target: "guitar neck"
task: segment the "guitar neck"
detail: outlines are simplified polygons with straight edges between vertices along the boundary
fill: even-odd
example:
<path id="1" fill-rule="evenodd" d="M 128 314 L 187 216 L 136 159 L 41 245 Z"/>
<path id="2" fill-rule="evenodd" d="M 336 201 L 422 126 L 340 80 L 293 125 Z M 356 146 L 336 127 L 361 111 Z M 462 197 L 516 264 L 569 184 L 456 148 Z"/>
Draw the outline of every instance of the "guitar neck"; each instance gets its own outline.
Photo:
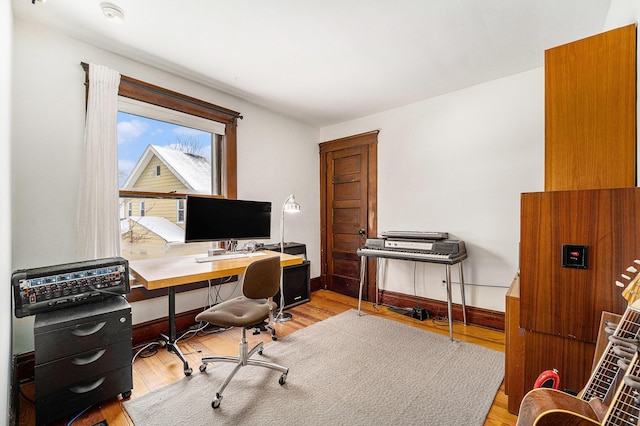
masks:
<path id="1" fill-rule="evenodd" d="M 602 424 L 604 426 L 637 426 L 640 412 L 640 405 L 637 401 L 639 395 L 638 390 L 628 385 L 623 381 L 618 388 L 614 399 L 608 411 Z M 628 375 L 640 377 L 640 361 L 637 352 L 625 374 Z"/>
<path id="2" fill-rule="evenodd" d="M 602 401 L 606 401 L 616 384 L 616 379 L 619 369 L 617 362 L 623 357 L 616 354 L 614 350 L 616 344 L 610 341 L 607 346 L 588 382 L 580 396 L 581 399 L 587 402 L 593 398 L 597 398 Z M 613 335 L 620 338 L 627 339 L 636 339 L 640 334 L 640 310 L 636 309 L 635 304 L 627 308 Z"/>

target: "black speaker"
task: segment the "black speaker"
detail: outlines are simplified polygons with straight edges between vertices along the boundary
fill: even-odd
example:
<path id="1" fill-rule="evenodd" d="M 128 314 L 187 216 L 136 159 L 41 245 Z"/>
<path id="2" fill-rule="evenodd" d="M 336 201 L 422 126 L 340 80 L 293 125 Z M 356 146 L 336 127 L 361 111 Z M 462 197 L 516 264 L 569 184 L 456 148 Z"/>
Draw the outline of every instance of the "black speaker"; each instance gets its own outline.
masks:
<path id="1" fill-rule="evenodd" d="M 284 246 L 284 253 L 295 255 L 301 255 L 305 261 L 307 260 L 306 253 L 306 245 L 301 243 L 293 242 L 285 242 L 283 246 Z M 264 245 L 261 249 L 279 252 L 281 251 L 281 247 L 280 243 L 273 243 L 275 244 Z"/>
<path id="2" fill-rule="evenodd" d="M 304 261 L 300 264 L 286 267 L 283 268 L 284 309 L 286 309 L 310 301 L 310 261 Z M 272 300 L 278 304 L 278 310 L 280 305 L 280 290 Z"/>

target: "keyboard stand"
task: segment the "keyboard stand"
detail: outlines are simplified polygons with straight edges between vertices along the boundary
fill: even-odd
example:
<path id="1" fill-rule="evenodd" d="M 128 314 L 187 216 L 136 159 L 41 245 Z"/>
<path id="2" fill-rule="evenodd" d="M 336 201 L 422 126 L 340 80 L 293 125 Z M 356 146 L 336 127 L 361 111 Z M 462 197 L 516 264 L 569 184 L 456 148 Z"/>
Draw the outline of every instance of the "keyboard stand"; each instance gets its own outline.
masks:
<path id="1" fill-rule="evenodd" d="M 446 281 L 447 297 L 448 319 L 450 340 L 453 341 L 452 298 L 451 271 L 451 264 L 457 264 L 460 278 L 461 297 L 463 318 L 464 325 L 467 326 L 464 280 L 462 264 L 463 259 L 457 260 L 459 261 L 443 264 L 446 268 L 445 273 Z M 358 317 L 361 313 L 362 292 L 366 273 L 368 256 L 364 255 L 361 255 L 361 263 L 358 305 Z M 375 256 L 376 264 L 376 269 L 375 290 L 376 300 L 374 306 L 377 310 L 379 292 L 378 279 L 378 258 L 385 258 L 399 260 L 404 260 L 385 256 Z M 442 263 L 440 262 L 434 262 L 427 260 L 412 260 L 411 261 L 430 263 Z"/>

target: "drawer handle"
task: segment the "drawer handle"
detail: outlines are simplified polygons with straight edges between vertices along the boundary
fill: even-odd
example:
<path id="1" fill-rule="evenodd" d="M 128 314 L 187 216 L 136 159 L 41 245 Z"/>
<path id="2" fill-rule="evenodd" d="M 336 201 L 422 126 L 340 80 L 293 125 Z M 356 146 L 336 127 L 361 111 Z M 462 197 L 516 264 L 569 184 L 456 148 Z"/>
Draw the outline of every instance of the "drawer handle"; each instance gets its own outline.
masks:
<path id="1" fill-rule="evenodd" d="M 102 357 L 102 356 L 106 351 L 106 349 L 102 349 L 91 355 L 84 357 L 78 357 L 74 358 L 71 362 L 75 365 L 86 365 L 94 362 L 100 358 Z"/>
<path id="2" fill-rule="evenodd" d="M 105 381 L 105 377 L 102 377 L 94 382 L 85 386 L 75 386 L 70 388 L 70 391 L 79 394 L 90 392 L 98 387 Z"/>
<path id="3" fill-rule="evenodd" d="M 80 325 L 75 328 L 72 332 L 74 335 L 82 337 L 90 335 L 95 333 L 102 329 L 105 326 L 106 322 L 100 322 L 95 324 L 87 325 Z"/>

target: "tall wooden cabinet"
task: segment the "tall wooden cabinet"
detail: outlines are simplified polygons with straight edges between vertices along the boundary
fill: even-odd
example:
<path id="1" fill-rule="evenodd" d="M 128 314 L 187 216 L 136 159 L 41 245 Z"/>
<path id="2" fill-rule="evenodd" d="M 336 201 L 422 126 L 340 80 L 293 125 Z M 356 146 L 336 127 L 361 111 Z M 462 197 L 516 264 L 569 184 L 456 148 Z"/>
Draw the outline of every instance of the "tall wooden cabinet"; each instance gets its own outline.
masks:
<path id="1" fill-rule="evenodd" d="M 602 190 L 556 191 L 521 194 L 520 326 L 524 329 L 524 384 L 531 387 L 542 370 L 559 369 L 563 388 L 579 391 L 584 387 L 590 374 L 602 311 L 622 314 L 627 306 L 621 295 L 621 289 L 614 284 L 640 254 L 640 188 L 619 188 Z M 579 268 L 562 266 L 564 244 L 588 247 L 587 268 Z"/>
<path id="2" fill-rule="evenodd" d="M 559 369 L 562 388 L 578 391 L 584 387 L 591 371 L 601 312 L 622 313 L 627 306 L 614 282 L 635 259 L 640 258 L 640 189 L 636 187 L 636 82 L 636 24 L 545 51 L 545 192 L 521 194 L 521 222 L 519 298 L 511 293 L 506 297 L 512 311 L 519 308 L 519 324 L 511 315 L 506 327 L 511 338 L 507 340 L 509 360 L 506 365 L 506 385 L 509 411 L 516 414 L 523 395 L 532 388 L 538 374 L 549 369 Z M 564 244 L 588 246 L 588 263 L 586 268 L 562 267 L 562 252 Z"/>
<path id="3" fill-rule="evenodd" d="M 636 25 L 634 24 L 551 49 L 545 51 L 545 191 L 631 187 L 636 185 Z"/>

